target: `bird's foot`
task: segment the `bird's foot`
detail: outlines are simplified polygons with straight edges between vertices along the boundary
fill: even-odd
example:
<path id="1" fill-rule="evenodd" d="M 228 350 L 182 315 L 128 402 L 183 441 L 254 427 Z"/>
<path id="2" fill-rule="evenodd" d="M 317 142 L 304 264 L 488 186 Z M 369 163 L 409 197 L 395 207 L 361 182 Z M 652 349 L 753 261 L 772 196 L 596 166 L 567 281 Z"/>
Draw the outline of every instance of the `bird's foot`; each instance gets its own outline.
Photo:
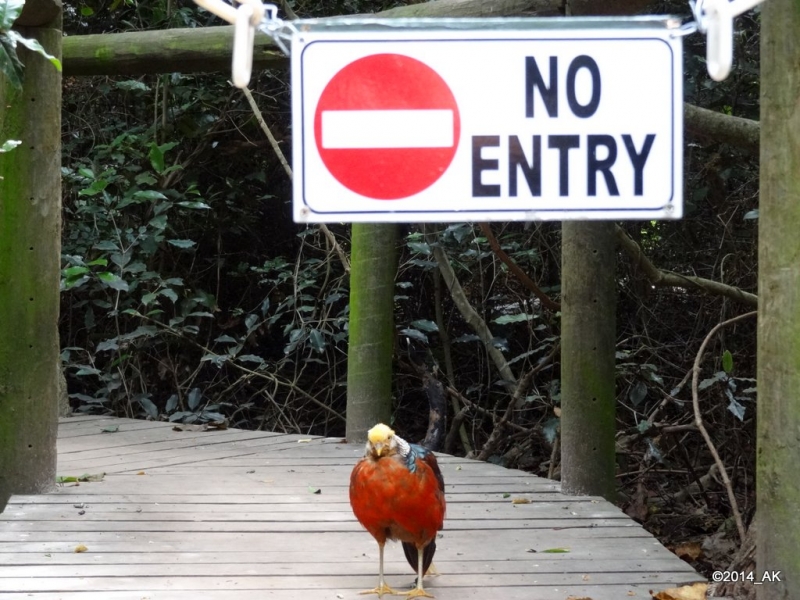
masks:
<path id="1" fill-rule="evenodd" d="M 431 598 L 436 598 L 431 594 L 430 594 L 423 589 L 419 588 L 415 588 L 411 590 L 403 592 L 397 592 L 397 595 L 401 595 L 410 598 L 424 597 Z"/>
<path id="2" fill-rule="evenodd" d="M 403 593 L 397 591 L 385 584 L 382 584 L 377 587 L 373 589 L 360 592 L 361 595 L 376 594 L 380 599 L 384 594 L 393 595 L 399 595 Z"/>

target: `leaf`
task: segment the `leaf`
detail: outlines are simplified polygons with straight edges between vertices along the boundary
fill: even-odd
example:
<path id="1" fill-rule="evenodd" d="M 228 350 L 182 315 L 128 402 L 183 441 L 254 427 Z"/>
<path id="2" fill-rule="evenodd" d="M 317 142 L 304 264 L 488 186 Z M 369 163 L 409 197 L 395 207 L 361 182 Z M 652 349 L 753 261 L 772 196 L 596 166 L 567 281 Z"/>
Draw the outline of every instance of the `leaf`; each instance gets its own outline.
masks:
<path id="1" fill-rule="evenodd" d="M 188 397 L 188 407 L 194 411 L 199 405 L 202 398 L 201 392 L 199 388 L 195 387 L 190 390 Z"/>
<path id="2" fill-rule="evenodd" d="M 408 242 L 407 245 L 414 252 L 426 255 L 431 255 L 431 250 L 430 246 L 426 243 L 416 242 Z"/>
<path id="3" fill-rule="evenodd" d="M 322 333 L 317 329 L 311 329 L 309 335 L 309 342 L 313 350 L 319 353 L 323 352 L 327 344 Z"/>
<path id="4" fill-rule="evenodd" d="M 569 553 L 571 549 L 562 547 L 560 548 L 552 548 L 544 550 L 541 551 L 541 552 L 550 554 L 554 554 Z"/>
<path id="5" fill-rule="evenodd" d="M 629 398 L 634 406 L 638 406 L 646 397 L 648 392 L 647 385 L 643 381 L 639 380 L 631 389 L 629 393 Z"/>
<path id="6" fill-rule="evenodd" d="M 695 584 L 684 586 L 677 588 L 670 588 L 652 595 L 653 600 L 705 600 L 707 596 L 708 583 L 695 583 Z"/>
<path id="7" fill-rule="evenodd" d="M 0 30 L 5 31 L 10 30 L 21 13 L 25 3 L 25 0 L 4 0 L 0 5 Z"/>
<path id="8" fill-rule="evenodd" d="M 125 81 L 120 81 L 115 83 L 115 86 L 119 89 L 126 91 L 141 91 L 143 92 L 151 90 L 146 84 L 140 81 L 134 80 L 127 80 Z M 139 181 L 138 177 L 136 181 Z"/>
<path id="9" fill-rule="evenodd" d="M 211 208 L 209 205 L 202 202 L 196 201 L 183 201 L 177 203 L 179 206 L 192 209 L 203 210 L 210 210 Z"/>
<path id="10" fill-rule="evenodd" d="M 704 380 L 700 382 L 698 386 L 698 390 L 703 390 L 720 381 L 727 378 L 727 374 L 723 371 L 721 371 L 716 373 L 710 378 Z"/>
<path id="11" fill-rule="evenodd" d="M 80 10 L 81 15 L 87 17 L 94 15 L 94 11 L 91 7 L 87 6 L 83 6 Z"/>
<path id="12" fill-rule="evenodd" d="M 428 343 L 428 339 L 426 335 L 420 331 L 415 329 L 405 328 L 400 331 L 400 333 L 418 341 L 420 341 L 426 344 Z"/>
<path id="13" fill-rule="evenodd" d="M 733 369 L 733 358 L 731 353 L 729 350 L 725 350 L 722 357 L 722 363 L 723 369 L 726 374 L 730 374 Z"/>
<path id="14" fill-rule="evenodd" d="M 72 266 L 74 267 L 69 267 L 63 270 L 63 274 L 68 278 L 74 278 L 89 272 L 88 268 L 84 266 Z"/>
<path id="15" fill-rule="evenodd" d="M 516 505 L 521 504 L 530 504 L 531 500 L 527 498 L 521 497 L 514 497 L 516 498 L 512 498 L 512 504 Z"/>
<path id="16" fill-rule="evenodd" d="M 18 140 L 8 140 L 1 145 L 0 146 L 0 153 L 8 152 L 19 146 L 22 142 Z"/>
<path id="17" fill-rule="evenodd" d="M 74 549 L 74 553 L 83 553 L 88 551 L 88 547 L 82 544 L 78 544 Z"/>
<path id="18" fill-rule="evenodd" d="M 241 362 L 250 362 L 260 364 L 264 364 L 264 359 L 258 356 L 250 354 L 244 354 L 246 355 L 241 355 L 236 358 Z"/>
<path id="19" fill-rule="evenodd" d="M 101 433 L 117 433 L 119 430 L 119 425 L 115 425 L 107 427 L 101 428 Z"/>
<path id="20" fill-rule="evenodd" d="M 467 342 L 480 341 L 480 337 L 474 334 L 464 334 L 453 340 L 452 339 L 453 343 L 463 343 Z"/>
<path id="21" fill-rule="evenodd" d="M 553 444 L 554 442 L 560 426 L 560 419 L 557 417 L 551 417 L 546 421 L 542 427 L 542 431 L 548 443 Z"/>
<path id="22" fill-rule="evenodd" d="M 21 44 L 30 50 L 39 54 L 50 62 L 60 72 L 62 69 L 61 61 L 53 55 L 49 54 L 37 40 L 30 38 L 26 38 L 22 36 L 17 32 L 12 30 L 7 32 L 8 37 L 16 42 Z"/>
<path id="23" fill-rule="evenodd" d="M 116 350 L 119 348 L 117 338 L 112 338 L 103 341 L 98 344 L 96 348 L 96 352 L 101 352 L 111 350 Z"/>
<path id="24" fill-rule="evenodd" d="M 321 489 L 313 486 L 308 486 L 308 489 L 309 493 L 314 494 L 321 494 Z"/>
<path id="25" fill-rule="evenodd" d="M 174 303 L 178 302 L 178 297 L 177 293 L 173 290 L 169 288 L 166 288 L 159 291 L 159 295 L 164 296 L 170 299 Z"/>
<path id="26" fill-rule="evenodd" d="M 492 321 L 501 325 L 505 324 L 521 322 L 527 321 L 533 318 L 533 315 L 529 315 L 525 313 L 522 313 L 514 315 L 504 315 L 497 318 Z"/>
<path id="27" fill-rule="evenodd" d="M 165 413 L 171 413 L 177 408 L 178 402 L 178 394 L 172 394 L 168 399 L 165 406 Z"/>
<path id="28" fill-rule="evenodd" d="M 173 246 L 184 249 L 191 248 L 196 245 L 195 241 L 187 239 L 171 239 L 167 242 Z"/>
<path id="29" fill-rule="evenodd" d="M 411 323 L 411 326 L 422 331 L 429 332 L 439 332 L 438 326 L 435 322 L 428 320 L 416 320 Z"/>
<path id="30" fill-rule="evenodd" d="M 18 90 L 22 90 L 24 68 L 17 55 L 15 45 L 6 33 L 0 32 L 0 73 L 4 74 L 9 83 L 13 87 Z"/>
<path id="31" fill-rule="evenodd" d="M 133 197 L 139 200 L 151 201 L 160 200 L 167 200 L 166 196 L 162 193 L 154 190 L 141 190 L 134 193 Z"/>
<path id="32" fill-rule="evenodd" d="M 102 272 L 97 274 L 98 278 L 106 285 L 111 288 L 120 291 L 128 291 L 129 288 L 128 283 L 115 274 L 108 272 Z"/>
<path id="33" fill-rule="evenodd" d="M 137 399 L 139 403 L 148 415 L 154 419 L 158 419 L 158 410 L 155 404 L 145 395 L 140 395 Z"/>
<path id="34" fill-rule="evenodd" d="M 741 421 L 745 420 L 744 419 L 745 411 L 745 407 L 737 401 L 738 400 L 731 395 L 728 396 L 730 401 L 728 406 L 728 410 Z"/>
<path id="35" fill-rule="evenodd" d="M 759 217 L 759 209 L 756 209 L 749 211 L 744 215 L 743 219 L 746 220 L 757 220 Z"/>
<path id="36" fill-rule="evenodd" d="M 162 174 L 165 168 L 164 152 L 161 150 L 157 144 L 153 143 L 151 145 L 148 157 L 149 157 L 151 164 L 153 168 L 157 173 Z"/>
<path id="37" fill-rule="evenodd" d="M 156 300 L 157 296 L 155 293 L 151 293 L 150 292 L 143 294 L 143 295 L 141 299 L 142 304 L 146 306 L 150 305 L 152 302 Z"/>

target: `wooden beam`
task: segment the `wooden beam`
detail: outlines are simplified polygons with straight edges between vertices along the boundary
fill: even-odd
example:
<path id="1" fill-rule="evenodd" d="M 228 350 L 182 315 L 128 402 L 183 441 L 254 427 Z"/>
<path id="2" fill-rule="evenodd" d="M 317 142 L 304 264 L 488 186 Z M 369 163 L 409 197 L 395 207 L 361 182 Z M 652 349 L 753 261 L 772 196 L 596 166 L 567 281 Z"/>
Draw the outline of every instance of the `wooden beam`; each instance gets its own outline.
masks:
<path id="1" fill-rule="evenodd" d="M 168 30 L 146 31 L 65 37 L 63 42 L 64 76 L 123 75 L 138 75 L 158 73 L 225 72 L 230 71 L 233 34 L 232 25 L 200 28 L 179 28 Z M 395 18 L 412 17 L 461 17 L 500 16 L 524 14 L 533 15 L 547 15 L 557 13 L 561 0 L 496 0 L 487 4 L 486 0 L 435 0 L 431 2 L 395 8 L 372 15 L 360 15 L 360 17 Z M 255 44 L 253 66 L 254 70 L 288 67 L 288 60 L 265 34 L 257 34 Z"/>

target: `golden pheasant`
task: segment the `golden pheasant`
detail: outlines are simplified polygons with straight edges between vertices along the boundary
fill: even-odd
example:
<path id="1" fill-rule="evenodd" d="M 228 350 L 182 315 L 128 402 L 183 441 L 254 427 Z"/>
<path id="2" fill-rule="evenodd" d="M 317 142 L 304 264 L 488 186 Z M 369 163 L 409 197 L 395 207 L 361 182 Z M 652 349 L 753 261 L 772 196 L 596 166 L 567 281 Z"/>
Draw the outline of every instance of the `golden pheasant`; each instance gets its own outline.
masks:
<path id="1" fill-rule="evenodd" d="M 445 512 L 444 481 L 435 456 L 431 451 L 421 446 L 407 442 L 395 434 L 394 430 L 383 424 L 378 424 L 369 431 L 365 454 L 352 471 L 350 483 L 350 502 L 355 516 L 376 540 L 379 546 L 379 582 L 377 587 L 361 593 L 373 593 L 381 597 L 386 594 L 433 597 L 423 589 L 423 577 L 431 564 L 436 547 L 435 540 L 438 531 L 442 529 Z M 407 560 L 417 573 L 417 587 L 409 592 L 397 592 L 386 584 L 384 578 L 384 547 L 387 539 L 402 541 Z"/>

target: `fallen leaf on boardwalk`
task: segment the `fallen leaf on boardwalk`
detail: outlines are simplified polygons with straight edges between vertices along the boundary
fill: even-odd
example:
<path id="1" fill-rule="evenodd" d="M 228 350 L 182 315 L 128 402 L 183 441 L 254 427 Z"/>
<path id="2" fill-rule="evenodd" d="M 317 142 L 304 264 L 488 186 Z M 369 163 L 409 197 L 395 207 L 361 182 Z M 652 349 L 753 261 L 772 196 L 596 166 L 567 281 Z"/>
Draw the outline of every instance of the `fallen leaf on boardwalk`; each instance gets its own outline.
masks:
<path id="1" fill-rule="evenodd" d="M 521 497 L 516 497 L 512 499 L 512 504 L 530 504 L 531 500 Z"/>
<path id="2" fill-rule="evenodd" d="M 505 499 L 510 497 L 512 495 L 509 493 L 504 493 L 502 497 Z"/>
<path id="3" fill-rule="evenodd" d="M 550 548 L 552 549 L 548 549 L 541 551 L 544 553 L 569 553 L 571 549 L 567 548 Z"/>
<path id="4" fill-rule="evenodd" d="M 698 559 L 703 553 L 702 545 L 698 542 L 686 542 L 677 545 L 674 549 L 673 552 L 680 558 L 693 561 Z"/>
<path id="5" fill-rule="evenodd" d="M 84 545 L 83 544 L 79 544 L 79 545 L 75 547 L 74 552 L 76 553 L 80 553 L 87 552 L 88 548 Z"/>
<path id="6" fill-rule="evenodd" d="M 140 471 L 135 474 L 137 475 L 146 475 L 145 471 Z"/>
<path id="7" fill-rule="evenodd" d="M 308 489 L 310 493 L 315 494 L 321 494 L 321 490 L 322 489 L 311 486 L 309 486 Z"/>
<path id="8" fill-rule="evenodd" d="M 112 425 L 114 426 L 105 427 L 101 429 L 101 433 L 115 433 L 119 431 L 119 425 Z"/>
<path id="9" fill-rule="evenodd" d="M 636 594 L 636 592 L 629 590 L 627 593 L 628 596 L 635 596 Z"/>
<path id="10" fill-rule="evenodd" d="M 656 600 L 706 600 L 708 584 L 704 583 L 694 583 L 696 584 L 674 588 L 670 588 L 654 594 L 651 590 L 652 599 Z"/>
<path id="11" fill-rule="evenodd" d="M 312 438 L 304 438 L 303 439 L 299 439 L 298 438 L 297 443 L 310 443 L 312 440 Z"/>
<path id="12" fill-rule="evenodd" d="M 590 575 L 586 574 L 585 573 L 582 577 L 582 580 L 585 581 L 589 581 L 590 579 Z"/>
<path id="13" fill-rule="evenodd" d="M 89 482 L 98 482 L 104 480 L 105 473 L 101 473 L 97 474 L 85 474 L 78 476 L 56 476 L 56 483 L 66 483 Z"/>
<path id="14" fill-rule="evenodd" d="M 594 600 L 590 597 L 584 597 L 568 596 L 566 600 Z"/>

